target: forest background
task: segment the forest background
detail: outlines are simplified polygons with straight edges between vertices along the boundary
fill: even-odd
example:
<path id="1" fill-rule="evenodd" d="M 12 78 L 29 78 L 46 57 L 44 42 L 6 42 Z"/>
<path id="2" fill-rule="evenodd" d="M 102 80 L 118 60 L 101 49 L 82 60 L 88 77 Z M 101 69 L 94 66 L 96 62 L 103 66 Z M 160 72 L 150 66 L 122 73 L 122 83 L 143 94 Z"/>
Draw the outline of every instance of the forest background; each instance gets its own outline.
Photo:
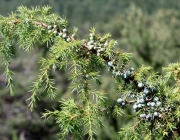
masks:
<path id="1" fill-rule="evenodd" d="M 40 0 L 23 0 L 19 1 L 11 0 L 0 0 L 0 15 L 6 16 L 17 9 L 17 7 L 22 5 L 27 7 L 48 5 L 52 7 L 52 11 L 67 18 L 71 29 L 74 27 L 78 27 L 78 37 L 82 39 L 87 37 L 90 28 L 94 26 L 99 34 L 110 33 L 115 40 L 117 40 L 118 44 L 116 49 L 122 50 L 133 54 L 133 58 L 130 65 L 136 68 L 140 67 L 142 64 L 152 66 L 157 72 L 161 73 L 162 67 L 167 65 L 169 63 L 180 62 L 180 0 L 119 0 Z M 68 76 L 65 71 L 53 72 L 52 74 L 58 87 L 58 95 L 56 99 L 52 100 L 46 97 L 44 92 L 40 91 L 41 100 L 37 102 L 37 106 L 33 112 L 30 112 L 28 106 L 28 99 L 32 93 L 29 91 L 33 81 L 35 81 L 37 77 L 39 66 L 38 59 L 46 54 L 46 45 L 38 45 L 38 43 L 31 54 L 23 52 L 25 51 L 18 50 L 17 54 L 12 61 L 11 68 L 14 72 L 15 91 L 15 95 L 12 97 L 6 87 L 5 78 L 3 74 L 4 69 L 3 65 L 0 65 L 0 140 L 54 140 L 58 139 L 59 126 L 55 125 L 55 119 L 44 120 L 41 113 L 46 109 L 52 110 L 59 106 L 59 101 L 63 98 L 65 99 L 70 96 L 74 96 L 67 87 L 70 83 Z M 124 115 L 120 117 L 105 116 L 104 118 L 105 128 L 98 131 L 97 138 L 99 140 L 113 140 L 116 138 L 116 134 L 120 129 L 132 123 L 133 118 L 129 117 L 133 112 L 131 109 L 127 108 Z M 115 100 L 119 97 L 112 83 L 110 74 L 104 70 L 102 78 L 104 82 L 101 86 L 94 88 L 102 90 L 107 93 L 107 97 Z M 1 58 L 0 63 L 2 63 Z"/>

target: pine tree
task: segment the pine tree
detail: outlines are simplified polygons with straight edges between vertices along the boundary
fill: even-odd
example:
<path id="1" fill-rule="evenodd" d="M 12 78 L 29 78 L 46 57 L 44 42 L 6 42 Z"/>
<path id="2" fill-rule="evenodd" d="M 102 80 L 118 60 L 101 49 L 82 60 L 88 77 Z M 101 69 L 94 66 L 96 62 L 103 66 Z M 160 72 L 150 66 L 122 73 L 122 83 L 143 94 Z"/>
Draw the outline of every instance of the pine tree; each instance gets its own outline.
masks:
<path id="1" fill-rule="evenodd" d="M 60 128 L 60 139 L 66 139 L 66 135 L 71 135 L 73 139 L 82 139 L 85 135 L 90 140 L 95 139 L 98 128 L 103 129 L 102 117 L 106 114 L 110 116 L 123 115 L 123 109 L 129 106 L 134 110 L 133 118 L 135 120 L 133 125 L 121 129 L 117 136 L 118 139 L 174 139 L 178 138 L 180 134 L 180 123 L 179 119 L 180 115 L 179 101 L 180 95 L 180 63 L 172 63 L 163 69 L 165 74 L 161 75 L 153 71 L 152 67 L 143 65 L 139 68 L 128 67 L 128 64 L 132 57 L 131 53 L 115 50 L 114 48 L 117 44 L 116 40 L 112 40 L 110 34 L 101 35 L 97 34 L 95 28 L 91 28 L 88 37 L 83 40 L 79 40 L 77 36 L 77 30 L 75 27 L 72 31 L 68 26 L 66 18 L 51 13 L 51 8 L 47 6 L 41 7 L 34 7 L 31 9 L 21 6 L 16 12 L 11 14 L 7 17 L 0 16 L 0 35 L 1 39 L 0 46 L 0 53 L 6 67 L 4 72 L 10 93 L 13 97 L 15 91 L 12 78 L 13 72 L 9 67 L 11 60 L 16 53 L 16 50 L 20 48 L 27 52 L 31 52 L 36 43 L 47 44 L 48 54 L 47 56 L 39 60 L 41 66 L 37 80 L 33 83 L 30 100 L 29 107 L 32 112 L 39 98 L 38 91 L 43 88 L 49 98 L 56 98 L 56 88 L 53 80 L 50 75 L 51 71 L 57 71 L 63 69 L 68 73 L 71 84 L 70 88 L 73 94 L 76 94 L 78 98 L 69 97 L 60 101 L 60 108 L 53 111 L 47 110 L 43 114 L 43 118 L 47 119 L 53 116 Z M 117 85 L 117 91 L 119 98 L 115 100 L 108 99 L 106 95 L 101 91 L 96 90 L 93 86 L 93 83 L 100 84 L 104 81 L 101 80 L 101 73 L 106 67 Z"/>

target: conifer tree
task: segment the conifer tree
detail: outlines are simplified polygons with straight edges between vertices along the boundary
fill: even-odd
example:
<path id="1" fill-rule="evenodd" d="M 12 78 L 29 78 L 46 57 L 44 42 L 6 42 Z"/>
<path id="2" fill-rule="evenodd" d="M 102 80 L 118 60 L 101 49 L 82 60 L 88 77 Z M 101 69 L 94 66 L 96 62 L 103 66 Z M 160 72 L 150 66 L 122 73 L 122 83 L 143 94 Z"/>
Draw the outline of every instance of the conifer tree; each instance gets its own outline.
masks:
<path id="1" fill-rule="evenodd" d="M 71 134 L 73 139 L 82 139 L 85 135 L 91 140 L 95 139 L 98 127 L 103 129 L 102 116 L 106 114 L 111 116 L 122 115 L 124 109 L 129 106 L 134 110 L 133 117 L 135 121 L 133 125 L 121 129 L 117 136 L 118 139 L 175 139 L 179 137 L 180 133 L 180 120 L 179 122 L 180 112 L 180 63 L 173 63 L 163 68 L 165 74 L 161 75 L 153 71 L 152 67 L 143 65 L 139 68 L 128 67 L 128 64 L 132 57 L 131 53 L 115 50 L 114 48 L 117 44 L 115 40 L 112 40 L 110 34 L 101 35 L 97 34 L 95 28 L 91 28 L 88 36 L 83 40 L 79 40 L 77 36 L 77 30 L 75 27 L 72 31 L 69 27 L 66 19 L 55 14 L 51 13 L 51 8 L 47 6 L 41 7 L 34 7 L 30 9 L 22 6 L 7 17 L 0 16 L 0 35 L 1 39 L 0 46 L 0 54 L 4 61 L 5 69 L 5 74 L 8 87 L 12 96 L 14 95 L 15 87 L 13 87 L 13 81 L 12 77 L 13 73 L 9 67 L 11 60 L 16 53 L 16 50 L 20 48 L 27 52 L 31 52 L 36 43 L 47 44 L 48 52 L 47 56 L 39 60 L 41 66 L 38 76 L 31 89 L 32 94 L 29 100 L 29 107 L 32 112 L 39 99 L 38 91 L 42 87 L 49 98 L 56 98 L 56 88 L 53 80 L 50 76 L 50 72 L 56 70 L 65 69 L 69 75 L 69 79 L 72 83 L 70 87 L 72 93 L 77 94 L 77 99 L 71 97 L 61 100 L 59 108 L 53 111 L 47 110 L 43 114 L 43 118 L 47 119 L 53 116 L 60 128 L 59 134 L 59 139 L 66 139 L 67 135 Z M 101 71 L 107 68 L 117 86 L 117 92 L 120 97 L 116 100 L 108 99 L 104 93 L 95 89 L 92 83 L 101 84 Z"/>

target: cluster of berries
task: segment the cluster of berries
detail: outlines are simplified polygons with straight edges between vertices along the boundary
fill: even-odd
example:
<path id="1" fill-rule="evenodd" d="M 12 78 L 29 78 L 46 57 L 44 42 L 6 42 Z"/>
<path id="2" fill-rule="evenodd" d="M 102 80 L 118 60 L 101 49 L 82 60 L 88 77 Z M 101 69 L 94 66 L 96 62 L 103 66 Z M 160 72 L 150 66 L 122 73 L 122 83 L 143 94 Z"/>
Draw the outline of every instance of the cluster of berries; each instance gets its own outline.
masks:
<path id="1" fill-rule="evenodd" d="M 152 121 L 156 118 L 160 118 L 164 112 L 172 108 L 168 107 L 170 108 L 165 108 L 160 98 L 157 96 L 158 90 L 157 86 L 149 84 L 148 82 L 137 82 L 134 87 L 135 88 L 134 93 L 130 93 L 128 96 L 128 98 L 133 98 L 133 100 L 129 101 L 124 100 L 120 98 L 117 101 L 118 104 L 122 107 L 126 106 L 125 105 L 130 103 L 131 105 L 133 102 L 133 106 L 134 112 L 138 112 L 137 111 L 140 113 L 140 117 L 143 118 L 148 121 Z M 107 65 L 108 65 L 110 71 L 116 76 L 120 76 L 125 82 L 126 83 L 130 83 L 131 80 L 134 79 L 133 76 L 134 68 L 129 68 L 131 69 L 122 72 L 120 71 L 116 71 L 115 73 L 116 67 L 116 65 L 111 61 L 109 61 Z"/>
<path id="2" fill-rule="evenodd" d="M 132 76 L 135 69 L 133 67 L 128 70 L 124 71 L 122 71 L 118 70 L 117 66 L 112 62 L 114 61 L 110 61 L 107 63 L 108 67 L 108 71 L 111 71 L 113 75 L 113 76 L 117 77 L 120 76 L 125 82 L 126 83 L 130 83 L 131 77 Z"/>
<path id="3" fill-rule="evenodd" d="M 121 107 L 124 107 L 126 105 L 126 101 L 121 98 L 120 97 L 117 101 L 120 106 L 121 104 Z"/>
<path id="4" fill-rule="evenodd" d="M 157 98 L 156 94 L 158 91 L 157 87 L 142 83 L 143 82 L 139 82 L 137 85 L 138 92 L 134 94 L 132 93 L 128 95 L 131 98 L 135 99 L 133 103 L 134 103 L 133 106 L 134 112 L 140 111 L 138 112 L 142 113 L 140 115 L 140 117 L 146 119 L 147 121 L 151 121 L 155 119 L 156 118 L 161 117 L 161 112 L 165 111 L 162 103 L 158 97 Z M 126 103 L 128 101 L 124 101 L 120 98 L 116 101 L 122 106 L 124 105 L 123 102 Z"/>
<path id="5" fill-rule="evenodd" d="M 71 39 L 70 38 L 68 35 L 67 29 L 65 28 L 64 27 L 61 31 L 57 26 L 58 25 L 52 25 L 54 26 L 50 25 L 47 27 L 49 33 L 52 33 L 57 36 L 62 37 L 65 41 L 70 42 Z"/>
<path id="6" fill-rule="evenodd" d="M 87 44 L 88 49 L 91 50 L 93 49 L 96 50 L 97 54 L 97 56 L 100 56 L 102 53 L 103 55 L 103 53 L 108 45 L 108 44 L 107 40 L 102 39 L 98 38 L 92 33 L 90 33 L 89 36 L 90 36 L 89 40 Z"/>
<path id="7" fill-rule="evenodd" d="M 146 86 L 141 82 L 139 83 L 138 84 L 138 88 L 143 90 L 141 91 L 143 92 L 139 92 L 141 93 L 136 95 L 131 95 L 131 97 L 136 98 L 136 101 L 133 106 L 134 111 L 136 112 L 140 110 L 141 111 L 146 113 L 139 114 L 141 118 L 145 118 L 148 122 L 149 121 L 156 119 L 154 118 L 161 117 L 161 115 L 159 111 L 162 107 L 162 103 L 156 95 L 155 95 L 158 91 L 157 87 L 153 86 L 150 86 L 146 85 Z"/>

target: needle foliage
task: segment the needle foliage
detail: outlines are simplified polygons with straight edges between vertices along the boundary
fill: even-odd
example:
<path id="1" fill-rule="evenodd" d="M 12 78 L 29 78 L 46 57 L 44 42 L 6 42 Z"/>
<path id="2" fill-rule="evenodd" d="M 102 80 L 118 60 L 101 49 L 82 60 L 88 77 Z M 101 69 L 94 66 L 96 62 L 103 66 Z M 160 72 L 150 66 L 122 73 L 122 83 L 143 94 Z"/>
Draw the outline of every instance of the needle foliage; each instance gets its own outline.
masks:
<path id="1" fill-rule="evenodd" d="M 49 98 L 56 98 L 56 90 L 57 88 L 50 74 L 53 71 L 58 71 L 64 68 L 69 76 L 69 80 L 71 81 L 70 88 L 73 94 L 76 94 L 78 98 L 69 97 L 60 101 L 59 109 L 53 111 L 47 110 L 43 114 L 44 118 L 54 117 L 60 128 L 59 134 L 59 139 L 66 139 L 67 134 L 73 137 L 71 139 L 83 139 L 85 135 L 88 139 L 92 140 L 96 138 L 97 129 L 103 129 L 102 115 L 114 116 L 123 115 L 123 110 L 127 107 L 132 107 L 134 113 L 132 117 L 135 123 L 122 129 L 117 134 L 117 139 L 159 139 L 177 139 L 180 134 L 180 100 L 180 63 L 173 63 L 163 68 L 165 74 L 161 75 L 153 71 L 152 67 L 143 65 L 139 68 L 128 67 L 129 62 L 132 58 L 131 53 L 127 53 L 113 48 L 117 45 L 116 41 L 111 39 L 109 33 L 102 36 L 96 32 L 96 28 L 91 28 L 88 35 L 83 40 L 79 40 L 77 36 L 77 29 L 69 29 L 67 19 L 51 12 L 51 8 L 47 6 L 41 7 L 34 7 L 29 9 L 21 5 L 15 12 L 10 14 L 8 17 L 0 16 L 0 35 L 1 39 L 0 46 L 0 54 L 6 67 L 4 73 L 6 77 L 7 85 L 12 96 L 14 95 L 15 87 L 13 87 L 13 72 L 9 67 L 11 60 L 16 53 L 17 48 L 30 53 L 37 44 L 47 44 L 48 54 L 45 58 L 40 58 L 39 62 L 41 65 L 37 79 L 33 84 L 31 90 L 32 95 L 29 99 L 29 107 L 32 112 L 37 104 L 37 100 L 40 100 L 38 90 L 43 89 Z M 112 79 L 114 79 L 115 87 L 120 98 L 116 100 L 109 99 L 103 91 L 99 91 L 94 88 L 94 83 L 99 84 L 105 81 L 101 80 L 101 73 L 104 69 L 108 69 L 109 73 L 112 74 Z"/>

